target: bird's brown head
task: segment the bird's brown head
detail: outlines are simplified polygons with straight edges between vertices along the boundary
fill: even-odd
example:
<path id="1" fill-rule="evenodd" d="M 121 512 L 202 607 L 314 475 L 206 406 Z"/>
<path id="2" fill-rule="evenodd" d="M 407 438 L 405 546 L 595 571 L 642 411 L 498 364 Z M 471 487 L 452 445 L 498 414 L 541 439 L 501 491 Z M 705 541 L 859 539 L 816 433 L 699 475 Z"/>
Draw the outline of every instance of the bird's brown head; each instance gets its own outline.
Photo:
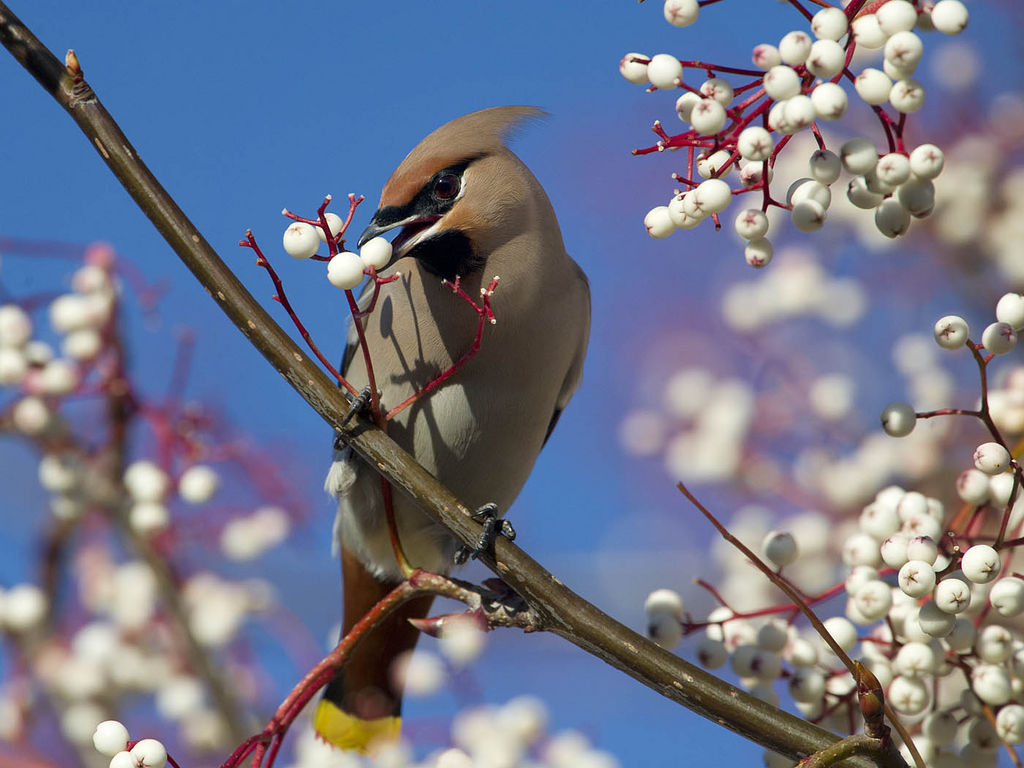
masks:
<path id="1" fill-rule="evenodd" d="M 393 262 L 408 255 L 417 259 L 426 270 L 442 278 L 464 276 L 481 267 L 487 254 L 521 226 L 524 207 L 540 205 L 551 207 L 534 177 L 504 143 L 510 132 L 521 123 L 544 113 L 528 106 L 502 106 L 469 113 L 438 128 L 421 141 L 400 164 L 384 186 L 378 210 L 358 241 L 360 246 L 372 238 L 397 228 L 402 228 L 392 242 L 394 250 Z"/>

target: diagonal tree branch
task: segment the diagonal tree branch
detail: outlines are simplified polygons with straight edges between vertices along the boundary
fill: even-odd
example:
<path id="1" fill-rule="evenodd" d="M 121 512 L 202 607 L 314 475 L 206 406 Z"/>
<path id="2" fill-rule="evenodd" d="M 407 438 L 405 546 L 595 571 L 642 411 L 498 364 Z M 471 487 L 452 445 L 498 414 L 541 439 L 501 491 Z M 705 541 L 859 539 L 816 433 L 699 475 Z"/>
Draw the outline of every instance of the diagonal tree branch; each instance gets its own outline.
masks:
<path id="1" fill-rule="evenodd" d="M 341 430 L 341 437 L 368 463 L 467 546 L 476 546 L 482 526 L 470 518 L 471 511 L 374 425 L 360 416 L 344 427 L 340 424 L 348 406 L 345 396 L 251 296 L 153 176 L 84 79 L 72 51 L 64 67 L 1 1 L 0 41 L 74 119 L 118 179 L 176 253 L 245 336 L 330 425 Z M 575 594 L 514 544 L 499 536 L 494 554 L 479 559 L 525 598 L 541 620 L 543 629 L 554 632 L 670 699 L 770 749 L 798 760 L 838 741 L 838 736 L 737 689 L 633 632 Z M 871 765 L 863 760 L 852 764 Z"/>

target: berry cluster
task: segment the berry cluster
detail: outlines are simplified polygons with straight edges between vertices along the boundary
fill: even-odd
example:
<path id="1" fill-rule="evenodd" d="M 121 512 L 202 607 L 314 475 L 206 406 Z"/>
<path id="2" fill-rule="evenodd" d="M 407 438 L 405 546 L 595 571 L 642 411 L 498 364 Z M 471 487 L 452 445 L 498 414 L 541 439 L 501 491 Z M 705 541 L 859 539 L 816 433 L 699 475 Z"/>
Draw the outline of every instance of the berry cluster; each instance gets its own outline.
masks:
<path id="1" fill-rule="evenodd" d="M 15 298 L 5 285 L 0 314 L 0 429 L 38 454 L 37 479 L 45 494 L 38 524 L 42 541 L 38 583 L 14 583 L 0 590 L 0 630 L 12 672 L 0 687 L 0 738 L 18 744 L 54 709 L 63 735 L 74 747 L 85 750 L 98 723 L 117 713 L 123 697 L 151 696 L 158 713 L 178 726 L 185 741 L 194 749 L 222 749 L 230 742 L 229 728 L 205 654 L 217 652 L 237 682 L 251 679 L 242 659 L 240 637 L 247 621 L 273 606 L 270 586 L 257 581 L 229 580 L 208 571 L 211 551 L 236 560 L 253 559 L 289 535 L 297 505 L 279 475 L 280 460 L 231 430 L 215 411 L 181 398 L 189 373 L 191 340 L 186 334 L 168 366 L 171 382 L 167 398 L 144 394 L 127 364 L 123 329 L 133 318 L 132 299 L 139 299 L 149 318 L 155 316 L 157 292 L 104 244 L 81 249 L 54 245 L 54 256 L 76 260 L 68 291 L 41 291 Z M 122 738 L 112 765 L 156 765 L 148 739 L 127 750 Z"/>
<path id="2" fill-rule="evenodd" d="M 359 286 L 371 271 L 383 269 L 390 261 L 392 254 L 391 242 L 381 237 L 376 237 L 367 242 L 358 253 L 333 249 L 328 259 L 327 278 L 335 287 L 345 290 L 352 290 Z M 283 247 L 290 256 L 297 259 L 308 259 L 314 257 L 321 244 L 329 242 L 323 226 L 330 229 L 334 243 L 348 225 L 336 214 L 327 211 L 324 215 L 324 224 L 307 220 L 297 220 L 286 229 L 283 238 Z"/>
<path id="3" fill-rule="evenodd" d="M 108 720 L 98 724 L 92 736 L 93 743 L 97 751 L 111 758 L 109 768 L 162 768 L 170 762 L 173 767 L 177 765 L 168 755 L 166 748 L 160 741 L 149 738 L 131 742 L 127 728 L 120 721 Z"/>
<path id="4" fill-rule="evenodd" d="M 908 148 L 903 140 L 908 116 L 923 107 L 925 88 L 913 77 L 925 47 L 915 30 L 958 34 L 967 26 L 968 12 L 960 0 L 915 4 L 906 0 L 887 0 L 869 5 L 862 0 L 847 3 L 846 8 L 824 7 L 812 15 L 798 0 L 789 0 L 807 19 L 810 30 L 793 29 L 775 44 L 758 44 L 752 51 L 753 70 L 694 61 L 682 61 L 669 54 L 625 54 L 619 70 L 629 82 L 651 85 L 651 90 L 685 91 L 675 100 L 676 113 L 691 129 L 671 136 L 659 121 L 652 127 L 660 140 L 653 146 L 633 151 L 637 154 L 687 149 L 686 169 L 672 178 L 685 185 L 666 205 L 654 207 L 643 220 L 650 236 L 662 239 L 677 229 L 691 229 L 708 217 L 720 228 L 720 215 L 739 194 L 759 193 L 761 204 L 744 209 L 734 218 L 735 231 L 746 241 L 745 257 L 752 266 L 763 267 L 772 259 L 774 248 L 768 237 L 771 210 L 787 210 L 794 228 L 807 233 L 822 228 L 832 199 L 831 186 L 847 171 L 847 197 L 856 207 L 873 211 L 876 228 L 889 239 L 906 233 L 912 218 L 928 217 L 935 205 L 934 179 L 943 169 L 943 153 L 931 143 Z M 887 150 L 880 153 L 872 139 L 858 136 L 831 150 L 817 123 L 840 121 L 847 112 L 849 98 L 844 83 L 877 115 Z M 807 175 L 791 184 L 781 201 L 771 191 L 775 163 L 792 136 L 804 130 L 813 133 L 817 147 L 808 159 Z M 675 26 L 688 26 L 697 20 L 700 5 L 694 0 L 665 0 L 665 18 Z M 883 68 L 867 67 L 856 73 L 850 69 L 856 50 L 884 50 Z M 701 70 L 708 78 L 698 85 L 685 82 L 685 69 Z M 742 84 L 731 84 L 725 75 L 751 78 Z"/>
<path id="5" fill-rule="evenodd" d="M 990 437 L 975 447 L 968 466 L 957 477 L 954 489 L 962 505 L 950 511 L 939 499 L 894 485 L 881 489 L 862 510 L 853 528 L 842 528 L 841 558 L 847 570 L 842 583 L 808 592 L 800 564 L 808 557 L 816 559 L 827 534 L 801 517 L 785 529 L 762 533 L 761 557 L 824 619 L 832 599 L 845 595 L 842 613 L 823 620 L 825 631 L 847 654 L 857 653 L 885 690 L 886 700 L 899 715 L 927 764 L 952 768 L 996 766 L 998 749 L 1024 743 L 1024 639 L 1015 620 L 1024 614 L 1024 579 L 1015 571 L 1014 554 L 1024 542 L 1024 497 L 1021 468 L 1002 430 L 1024 431 L 1024 400 L 1014 379 L 1000 394 L 998 407 L 990 408 L 989 363 L 1011 350 L 1024 323 L 1024 296 L 1010 292 L 997 301 L 994 320 L 982 334 L 984 345 L 971 341 L 968 323 L 960 316 L 944 316 L 934 326 L 934 341 L 943 350 L 969 349 L 981 374 L 981 402 L 975 410 L 946 408 L 918 413 L 906 403 L 891 403 L 882 413 L 883 431 L 896 438 L 910 435 L 919 420 L 962 415 L 980 422 Z M 675 591 L 657 589 L 645 602 L 650 637 L 668 649 L 675 646 L 684 634 L 704 632 L 695 650 L 699 661 L 710 669 L 728 665 L 744 685 L 761 698 L 778 703 L 774 682 L 782 679 L 801 714 L 834 730 L 856 732 L 861 722 L 853 677 L 816 633 L 796 628 L 796 604 L 767 605 L 767 593 L 754 594 L 761 607 L 741 609 L 722 596 L 731 592 L 702 583 L 721 603 L 704 621 L 692 621 Z M 729 562 L 736 581 L 750 581 L 749 565 L 740 558 Z M 750 539 L 741 519 L 732 526 L 735 536 Z M 786 764 L 773 755 L 769 764 Z"/>

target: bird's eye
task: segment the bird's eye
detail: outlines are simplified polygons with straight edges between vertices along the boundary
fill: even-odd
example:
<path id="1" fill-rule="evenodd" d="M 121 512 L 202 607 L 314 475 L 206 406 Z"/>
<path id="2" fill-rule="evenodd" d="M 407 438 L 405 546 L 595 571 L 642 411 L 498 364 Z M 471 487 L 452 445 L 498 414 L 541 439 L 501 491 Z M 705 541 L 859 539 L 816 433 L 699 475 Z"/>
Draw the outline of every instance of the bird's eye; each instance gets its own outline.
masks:
<path id="1" fill-rule="evenodd" d="M 433 190 L 434 196 L 440 199 L 447 200 L 454 198 L 459 192 L 461 185 L 461 181 L 458 175 L 451 173 L 447 173 L 440 176 L 434 181 Z"/>

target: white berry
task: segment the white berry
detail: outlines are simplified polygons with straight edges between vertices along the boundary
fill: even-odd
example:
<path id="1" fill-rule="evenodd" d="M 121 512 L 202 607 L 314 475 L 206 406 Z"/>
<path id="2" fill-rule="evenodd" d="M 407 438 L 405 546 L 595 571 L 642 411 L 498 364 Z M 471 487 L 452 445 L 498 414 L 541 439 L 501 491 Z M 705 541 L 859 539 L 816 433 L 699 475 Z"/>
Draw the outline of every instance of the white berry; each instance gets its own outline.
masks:
<path id="1" fill-rule="evenodd" d="M 633 52 L 625 54 L 620 61 L 619 70 L 621 75 L 629 82 L 634 84 L 641 85 L 648 82 L 647 69 L 648 65 L 635 60 L 649 60 L 649 55 Z"/>
<path id="2" fill-rule="evenodd" d="M 931 22 L 939 32 L 949 35 L 955 35 L 961 33 L 967 26 L 969 19 L 968 8 L 959 0 L 941 0 L 931 9 Z"/>
<path id="3" fill-rule="evenodd" d="M 694 106 L 690 116 L 690 123 L 697 132 L 703 135 L 712 135 L 717 133 L 724 127 L 727 116 L 725 109 L 718 101 L 708 98 L 701 98 Z"/>
<path id="4" fill-rule="evenodd" d="M 739 135 L 736 146 L 741 156 L 749 161 L 760 162 L 766 160 L 770 157 L 774 144 L 771 134 L 761 126 L 751 126 L 744 129 Z"/>
<path id="5" fill-rule="evenodd" d="M 820 204 L 826 210 L 831 205 L 831 192 L 827 186 L 813 179 L 807 178 L 801 178 L 792 183 L 787 191 L 786 202 L 791 205 L 810 199 Z"/>
<path id="6" fill-rule="evenodd" d="M 879 26 L 886 35 L 892 36 L 899 32 L 913 29 L 917 21 L 917 10 L 912 3 L 907 0 L 890 0 L 876 11 Z"/>
<path id="7" fill-rule="evenodd" d="M 848 183 L 847 192 L 847 197 L 850 202 L 857 207 L 862 209 L 869 210 L 876 208 L 880 205 L 884 198 L 883 194 L 874 192 L 868 188 L 867 181 L 864 176 L 857 176 Z"/>
<path id="8" fill-rule="evenodd" d="M 129 751 L 139 768 L 163 768 L 167 761 L 167 754 L 166 749 L 162 743 L 154 739 L 142 739 Z"/>
<path id="9" fill-rule="evenodd" d="M 882 156 L 876 164 L 875 171 L 878 177 L 886 184 L 895 187 L 906 181 L 910 176 L 910 165 L 908 157 L 902 154 L 894 152 Z"/>
<path id="10" fill-rule="evenodd" d="M 845 13 L 841 9 L 833 7 L 828 7 L 820 10 L 814 14 L 811 23 L 811 30 L 817 38 L 836 41 L 848 31 L 848 20 Z"/>
<path id="11" fill-rule="evenodd" d="M 152 461 L 140 460 L 129 465 L 124 472 L 124 483 L 127 490 L 132 499 L 137 502 L 161 502 L 167 494 L 170 486 L 170 480 L 162 468 Z"/>
<path id="12" fill-rule="evenodd" d="M 909 540 L 907 548 L 908 560 L 919 560 L 934 564 L 939 552 L 936 542 L 930 536 L 917 536 Z"/>
<path id="13" fill-rule="evenodd" d="M 971 600 L 971 590 L 969 585 L 957 578 L 946 578 L 936 586 L 933 596 L 933 600 L 937 608 L 945 613 L 952 614 L 961 613 L 969 607 Z"/>
<path id="14" fill-rule="evenodd" d="M 215 493 L 219 485 L 219 475 L 211 468 L 205 465 L 193 465 L 184 472 L 179 480 L 178 489 L 179 495 L 186 501 L 193 504 L 199 504 L 208 501 Z"/>
<path id="15" fill-rule="evenodd" d="M 1001 563 L 998 552 L 990 545 L 978 544 L 971 547 L 964 553 L 961 562 L 961 568 L 965 577 L 973 583 L 982 584 L 991 582 L 998 576 Z"/>
<path id="16" fill-rule="evenodd" d="M 892 62 L 894 66 L 901 68 L 914 68 L 921 59 L 923 52 L 923 45 L 921 40 L 913 31 L 900 31 L 891 36 L 884 46 L 884 55 L 887 61 Z"/>
<path id="17" fill-rule="evenodd" d="M 696 652 L 697 659 L 702 666 L 709 669 L 715 669 L 721 667 L 728 660 L 729 652 L 724 643 L 720 640 L 705 636 L 699 641 Z"/>
<path id="18" fill-rule="evenodd" d="M 889 100 L 892 82 L 888 76 L 881 70 L 869 67 L 863 70 L 856 78 L 854 82 L 855 90 L 862 100 L 871 105 L 880 105 Z"/>
<path id="19" fill-rule="evenodd" d="M 908 642 L 901 647 L 897 653 L 893 663 L 894 671 L 905 677 L 919 679 L 927 678 L 932 672 L 936 663 L 935 654 L 930 645 L 920 642 Z"/>
<path id="20" fill-rule="evenodd" d="M 823 623 L 826 630 L 841 648 L 848 653 L 852 651 L 857 642 L 857 631 L 854 625 L 847 618 L 837 616 L 826 619 Z"/>
<path id="21" fill-rule="evenodd" d="M 891 403 L 882 411 L 881 418 L 882 427 L 887 434 L 893 437 L 904 437 L 912 432 L 916 423 L 916 412 L 908 403 L 896 401 Z"/>
<path id="22" fill-rule="evenodd" d="M 885 582 L 878 580 L 873 580 L 859 588 L 853 596 L 852 601 L 862 616 L 870 623 L 883 619 L 888 613 L 892 605 L 892 590 Z"/>
<path id="23" fill-rule="evenodd" d="M 342 218 L 333 212 L 324 213 L 324 218 L 331 233 L 332 238 L 337 236 L 341 232 L 344 222 Z M 327 239 L 322 226 L 315 227 L 319 238 L 322 243 L 326 243 Z"/>
<path id="24" fill-rule="evenodd" d="M 32 323 L 27 313 L 20 306 L 13 304 L 0 305 L 0 346 L 19 347 L 24 345 L 31 339 L 32 331 Z"/>
<path id="25" fill-rule="evenodd" d="M 645 601 L 644 606 L 645 613 L 649 618 L 662 613 L 670 615 L 678 621 L 682 621 L 684 608 L 682 599 L 677 592 L 667 589 L 658 589 L 649 594 Z"/>
<path id="26" fill-rule="evenodd" d="M 649 211 L 644 220 L 644 225 L 649 235 L 653 238 L 660 239 L 666 237 L 674 231 L 675 227 L 667 206 L 657 206 Z"/>
<path id="27" fill-rule="evenodd" d="M 929 689 L 925 682 L 919 679 L 902 676 L 896 676 L 890 684 L 886 699 L 897 712 L 908 715 L 913 715 L 923 712 L 927 707 L 930 701 Z"/>
<path id="28" fill-rule="evenodd" d="M 12 421 L 17 430 L 27 435 L 38 435 L 42 433 L 50 426 L 52 414 L 46 403 L 40 398 L 31 396 L 22 398 L 16 403 L 11 415 Z"/>
<path id="29" fill-rule="evenodd" d="M 842 87 L 835 83 L 829 82 L 823 82 L 814 87 L 810 94 L 810 98 L 817 115 L 822 119 L 830 121 L 836 121 L 842 118 L 846 111 L 848 104 L 848 97 Z"/>
<path id="30" fill-rule="evenodd" d="M 907 554 L 907 550 L 909 539 L 904 533 L 894 533 L 885 539 L 880 546 L 880 554 L 883 561 L 887 565 L 892 568 L 900 568 L 910 560 Z"/>
<path id="31" fill-rule="evenodd" d="M 731 84 L 722 78 L 715 77 L 708 80 L 703 83 L 700 88 L 700 93 L 705 96 L 714 99 L 724 106 L 728 106 L 732 102 L 734 94 L 734 90 Z"/>
<path id="32" fill-rule="evenodd" d="M 811 156 L 809 163 L 810 175 L 818 182 L 825 185 L 833 184 L 839 177 L 842 167 L 841 159 L 833 151 L 826 149 L 818 149 Z"/>
<path id="33" fill-rule="evenodd" d="M 1000 663 L 1006 660 L 1013 651 L 1014 636 L 1006 627 L 990 624 L 981 629 L 975 642 L 975 653 L 984 661 L 990 663 Z"/>
<path id="34" fill-rule="evenodd" d="M 697 21 L 700 8 L 698 0 L 666 0 L 664 7 L 664 17 L 671 24 L 676 27 L 685 27 L 691 25 Z"/>
<path id="35" fill-rule="evenodd" d="M 915 598 L 921 598 L 933 591 L 936 581 L 936 576 L 931 564 L 923 561 L 910 560 L 900 568 L 897 579 L 900 589 L 909 596 Z"/>
<path id="36" fill-rule="evenodd" d="M 875 169 L 878 161 L 878 155 L 874 145 L 871 141 L 863 137 L 855 137 L 844 142 L 840 148 L 840 157 L 844 166 L 848 172 L 856 174 L 866 174 Z"/>
<path id="37" fill-rule="evenodd" d="M 713 178 L 702 182 L 695 190 L 695 205 L 706 214 L 716 213 L 722 211 L 731 203 L 732 197 L 731 189 L 727 183 L 721 179 Z"/>
<path id="38" fill-rule="evenodd" d="M 988 600 L 999 615 L 1006 617 L 1012 617 L 1024 613 L 1024 580 L 1014 576 L 1008 576 L 995 582 L 989 592 Z"/>
<path id="39" fill-rule="evenodd" d="M 359 255 L 365 266 L 365 267 L 380 270 L 387 266 L 391 259 L 393 251 L 391 243 L 387 240 L 381 237 L 374 237 L 363 245 L 360 249 Z"/>
<path id="40" fill-rule="evenodd" d="M 763 83 L 765 90 L 769 97 L 777 101 L 787 99 L 800 93 L 801 87 L 801 79 L 794 69 L 785 65 L 775 65 L 763 77 Z"/>
<path id="41" fill-rule="evenodd" d="M 7 629 L 13 632 L 23 632 L 31 629 L 39 624 L 46 615 L 48 604 L 46 596 L 42 589 L 33 584 L 23 583 L 10 588 L 3 596 L 3 600 L 0 604 L 0 623 Z"/>
<path id="42" fill-rule="evenodd" d="M 729 161 L 732 155 L 728 150 L 719 150 L 709 154 L 706 150 L 698 154 L 696 164 L 698 175 L 705 179 L 718 177 L 720 172 Z M 726 173 L 726 175 L 731 172 L 731 168 Z"/>
<path id="43" fill-rule="evenodd" d="M 996 731 L 1000 739 L 1010 744 L 1019 744 L 1024 742 L 1024 706 L 1017 704 L 1008 704 L 1000 709 L 996 717 Z"/>
<path id="44" fill-rule="evenodd" d="M 355 288 L 362 282 L 364 275 L 364 263 L 357 254 L 347 251 L 343 251 L 332 257 L 327 266 L 327 277 L 329 282 L 336 287 L 345 290 L 351 290 Z"/>
<path id="45" fill-rule="evenodd" d="M 783 62 L 791 66 L 797 66 L 805 62 L 812 46 L 812 40 L 804 31 L 794 30 L 783 36 L 778 45 L 778 49 Z"/>
<path id="46" fill-rule="evenodd" d="M 124 751 L 129 739 L 129 733 L 127 729 L 121 722 L 114 720 L 108 720 L 100 723 L 96 726 L 93 736 L 93 743 L 98 752 L 108 757 L 112 757 L 119 752 Z"/>
<path id="47" fill-rule="evenodd" d="M 167 529 L 170 524 L 170 513 L 164 504 L 153 501 L 142 501 L 133 504 L 129 512 L 129 524 L 133 531 L 144 537 L 150 537 Z"/>
<path id="48" fill-rule="evenodd" d="M 744 250 L 745 259 L 750 266 L 757 268 L 761 268 L 767 265 L 771 261 L 774 251 L 772 243 L 766 237 L 749 241 Z"/>
<path id="49" fill-rule="evenodd" d="M 701 222 L 703 217 L 693 214 L 687 212 L 692 209 L 688 196 L 692 199 L 692 191 L 674 197 L 667 206 L 671 223 L 676 227 L 682 229 L 689 229 L 695 227 Z"/>
<path id="50" fill-rule="evenodd" d="M 678 644 L 682 637 L 682 627 L 679 621 L 670 615 L 663 613 L 659 613 L 648 617 L 647 628 L 648 637 L 655 643 L 666 650 L 670 650 Z"/>
<path id="51" fill-rule="evenodd" d="M 988 501 L 990 492 L 990 480 L 987 474 L 977 469 L 967 469 L 959 475 L 956 485 L 959 497 L 965 502 L 979 506 Z"/>
<path id="52" fill-rule="evenodd" d="M 810 72 L 817 77 L 827 80 L 842 72 L 846 62 L 846 51 L 836 40 L 816 40 L 811 47 L 806 60 L 805 65 Z"/>
<path id="53" fill-rule="evenodd" d="M 996 304 L 996 314 L 997 320 L 1010 326 L 1015 330 L 1019 330 L 1024 328 L 1024 295 L 1012 292 L 1003 295 Z"/>
<path id="54" fill-rule="evenodd" d="M 791 220 L 795 228 L 802 232 L 811 232 L 819 230 L 824 224 L 826 217 L 826 209 L 814 199 L 805 199 L 793 205 L 791 212 Z"/>
<path id="55" fill-rule="evenodd" d="M 888 100 L 897 111 L 908 114 L 916 112 L 923 106 L 925 99 L 925 90 L 921 83 L 911 78 L 902 78 L 893 84 L 888 95 Z"/>
<path id="56" fill-rule="evenodd" d="M 651 58 L 647 68 L 647 76 L 652 85 L 660 89 L 666 90 L 676 87 L 683 74 L 682 65 L 675 56 L 668 54 L 657 54 Z"/>
<path id="57" fill-rule="evenodd" d="M 767 233 L 769 226 L 769 221 L 764 212 L 758 209 L 752 208 L 743 211 L 738 214 L 734 223 L 735 229 L 738 234 L 745 239 L 751 241 L 761 239 Z"/>
<path id="58" fill-rule="evenodd" d="M 935 191 L 933 183 L 929 180 L 916 177 L 911 177 L 897 188 L 897 198 L 902 206 L 914 217 L 921 218 L 928 216 L 934 208 L 935 198 Z"/>
<path id="59" fill-rule="evenodd" d="M 752 63 L 759 68 L 764 70 L 768 70 L 777 65 L 781 64 L 782 59 L 778 50 L 775 46 L 768 44 L 760 44 L 753 49 L 752 56 Z"/>
<path id="60" fill-rule="evenodd" d="M 887 38 L 886 33 L 882 31 L 876 14 L 865 14 L 853 20 L 851 25 L 854 38 L 859 47 L 869 50 L 879 49 L 883 46 Z"/>
<path id="61" fill-rule="evenodd" d="M 808 127 L 813 123 L 817 115 L 814 105 L 809 96 L 799 94 L 784 101 L 783 120 L 790 128 L 790 133 Z"/>
<path id="62" fill-rule="evenodd" d="M 933 638 L 945 638 L 952 632 L 956 624 L 956 615 L 942 611 L 933 600 L 922 605 L 918 611 L 917 622 L 923 632 Z"/>
<path id="63" fill-rule="evenodd" d="M 1012 696 L 1011 682 L 1008 671 L 1000 665 L 988 664 L 979 664 L 971 671 L 971 689 L 981 701 L 992 706 L 999 706 L 1009 701 Z"/>
<path id="64" fill-rule="evenodd" d="M 19 383 L 24 379 L 28 372 L 28 362 L 21 350 L 15 347 L 6 347 L 0 346 L 0 386 L 8 386 Z"/>
<path id="65" fill-rule="evenodd" d="M 1011 325 L 1003 322 L 995 322 L 986 327 L 982 333 L 981 343 L 987 351 L 998 355 L 1007 353 L 1015 348 L 1017 340 L 1016 333 Z"/>
<path id="66" fill-rule="evenodd" d="M 318 228 L 304 222 L 293 222 L 286 230 L 283 236 L 283 246 L 285 251 L 294 258 L 301 259 L 308 259 L 316 253 L 320 243 L 320 238 L 318 234 Z"/>
<path id="67" fill-rule="evenodd" d="M 927 179 L 933 179 L 941 173 L 944 163 L 944 155 L 940 148 L 932 144 L 923 144 L 914 148 L 910 155 L 911 171 L 917 176 Z"/>
<path id="68" fill-rule="evenodd" d="M 883 200 L 875 210 L 875 223 L 878 230 L 885 236 L 889 238 L 896 238 L 906 233 L 910 224 L 910 213 L 894 198 L 888 198 Z"/>
<path id="69" fill-rule="evenodd" d="M 772 531 L 767 534 L 762 543 L 762 551 L 765 557 L 777 567 L 782 567 L 794 561 L 798 555 L 798 549 L 796 541 L 792 534 L 787 531 Z"/>

